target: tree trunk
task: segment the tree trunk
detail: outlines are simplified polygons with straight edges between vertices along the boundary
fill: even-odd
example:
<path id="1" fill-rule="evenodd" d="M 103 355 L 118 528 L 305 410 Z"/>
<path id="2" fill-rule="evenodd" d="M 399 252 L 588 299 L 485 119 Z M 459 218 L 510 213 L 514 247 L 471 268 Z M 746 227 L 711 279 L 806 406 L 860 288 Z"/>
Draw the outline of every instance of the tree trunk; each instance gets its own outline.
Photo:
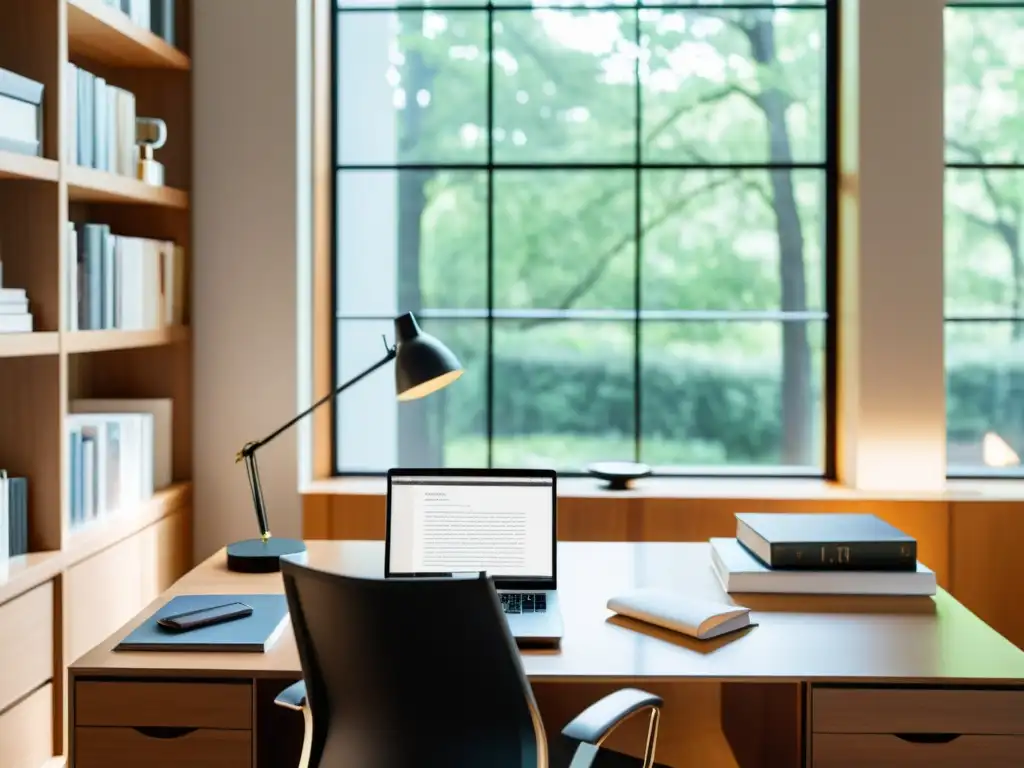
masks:
<path id="1" fill-rule="evenodd" d="M 429 171 L 399 171 L 398 176 L 398 275 L 397 296 L 399 313 L 419 311 L 422 307 L 421 270 L 421 220 L 427 204 L 426 189 L 435 172 Z M 438 401 L 433 398 L 398 404 L 398 464 L 405 467 L 440 466 L 443 462 L 443 437 L 440 433 L 441 415 L 437 413 Z M 400 112 L 403 125 L 399 151 L 416 149 L 423 139 L 423 110 L 415 96 L 422 90 L 432 92 L 436 72 L 428 67 L 420 51 L 411 50 L 406 53 L 406 65 L 401 83 L 406 95 L 405 108 Z M 414 29 L 422 28 L 423 14 L 410 14 Z"/>
<path id="2" fill-rule="evenodd" d="M 790 465 L 805 465 L 813 462 L 812 401 L 810 354 L 806 324 L 800 322 L 784 322 L 783 328 L 782 395 L 782 420 L 783 438 L 781 462 Z M 791 171 L 773 171 L 770 175 L 780 257 L 781 308 L 785 311 L 806 311 L 806 281 L 803 255 L 804 242 Z M 793 162 L 792 149 L 786 121 L 786 112 L 789 102 L 789 96 L 774 85 L 766 84 L 756 98 L 766 117 L 769 135 L 769 157 L 772 164 L 787 164 Z M 773 12 L 763 14 L 748 30 L 755 61 L 765 69 L 776 65 Z"/>

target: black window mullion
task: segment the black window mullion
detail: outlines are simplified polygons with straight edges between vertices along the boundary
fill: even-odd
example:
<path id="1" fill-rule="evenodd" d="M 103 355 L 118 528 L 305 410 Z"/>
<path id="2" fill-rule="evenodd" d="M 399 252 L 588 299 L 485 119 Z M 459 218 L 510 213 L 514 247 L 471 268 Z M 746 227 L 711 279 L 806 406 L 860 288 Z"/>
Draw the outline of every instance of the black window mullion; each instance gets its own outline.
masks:
<path id="1" fill-rule="evenodd" d="M 495 253 L 494 242 L 494 43 L 494 3 L 488 3 L 486 12 L 487 16 L 487 81 L 486 88 L 487 110 L 487 193 L 486 256 L 487 260 L 486 275 L 487 284 L 486 359 L 485 403 L 487 466 L 493 467 L 494 442 L 494 311 L 495 305 L 494 272 Z"/>
<path id="2" fill-rule="evenodd" d="M 642 166 L 643 161 L 642 134 L 643 129 L 642 108 L 641 62 L 640 49 L 642 37 L 640 8 L 638 4 L 634 9 L 635 57 L 635 148 L 634 231 L 635 235 L 634 250 L 634 359 L 633 363 L 634 383 L 634 460 L 640 463 L 642 452 L 642 326 L 640 316 L 642 305 Z"/>

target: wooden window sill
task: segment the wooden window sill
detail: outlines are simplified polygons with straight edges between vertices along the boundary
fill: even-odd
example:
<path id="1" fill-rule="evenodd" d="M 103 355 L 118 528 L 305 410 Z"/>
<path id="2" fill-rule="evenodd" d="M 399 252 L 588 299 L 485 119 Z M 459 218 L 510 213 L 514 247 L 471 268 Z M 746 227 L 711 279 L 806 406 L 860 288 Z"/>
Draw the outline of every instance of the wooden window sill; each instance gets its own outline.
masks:
<path id="1" fill-rule="evenodd" d="M 951 480 L 944 491 L 932 492 L 894 491 L 864 491 L 850 488 L 839 483 L 820 479 L 764 478 L 648 478 L 637 482 L 635 488 L 625 491 L 610 491 L 603 488 L 599 480 L 588 478 L 563 478 L 558 480 L 559 498 L 602 499 L 670 499 L 689 500 L 712 499 L 756 499 L 822 501 L 854 500 L 859 501 L 885 500 L 930 501 L 1024 501 L 1024 479 Z M 300 491 L 303 496 L 385 496 L 386 482 L 384 477 L 339 476 L 310 482 Z"/>

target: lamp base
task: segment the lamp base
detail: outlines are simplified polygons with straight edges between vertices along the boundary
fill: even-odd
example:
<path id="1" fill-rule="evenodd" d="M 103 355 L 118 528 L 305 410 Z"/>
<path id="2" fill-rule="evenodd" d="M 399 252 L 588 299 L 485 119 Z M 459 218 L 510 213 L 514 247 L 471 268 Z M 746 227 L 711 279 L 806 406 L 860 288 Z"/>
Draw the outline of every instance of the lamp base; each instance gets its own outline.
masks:
<path id="1" fill-rule="evenodd" d="M 307 549 L 305 543 L 299 540 L 272 537 L 266 540 L 260 539 L 250 539 L 232 543 L 227 546 L 227 568 L 231 571 L 249 573 L 272 573 L 280 570 L 280 557 L 288 555 L 305 555 Z"/>

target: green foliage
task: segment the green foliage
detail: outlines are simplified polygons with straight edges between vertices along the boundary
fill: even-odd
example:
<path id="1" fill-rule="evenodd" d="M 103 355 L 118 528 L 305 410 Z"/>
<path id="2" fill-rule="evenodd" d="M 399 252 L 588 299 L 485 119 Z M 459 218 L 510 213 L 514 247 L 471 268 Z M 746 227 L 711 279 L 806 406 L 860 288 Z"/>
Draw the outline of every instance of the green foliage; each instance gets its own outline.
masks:
<path id="1" fill-rule="evenodd" d="M 494 10 L 494 24 L 472 0 L 461 11 L 404 10 L 395 14 L 386 85 L 378 68 L 365 76 L 392 90 L 398 139 L 393 156 L 348 159 L 354 161 L 476 166 L 399 171 L 396 193 L 398 293 L 402 309 L 448 311 L 594 310 L 784 312 L 825 310 L 824 241 L 826 206 L 823 170 L 706 170 L 705 164 L 825 164 L 826 10 L 821 8 L 722 8 L 614 10 Z M 822 333 L 812 322 L 808 339 L 782 335 L 778 322 L 644 321 L 637 352 L 632 322 L 543 321 L 519 318 L 494 321 L 494 401 L 485 401 L 487 331 L 483 320 L 433 320 L 436 332 L 462 356 L 470 372 L 404 437 L 446 446 L 448 463 L 481 464 L 488 453 L 481 436 L 491 408 L 497 464 L 545 460 L 576 467 L 601 456 L 632 458 L 634 425 L 634 356 L 640 354 L 643 459 L 657 463 L 816 464 L 822 454 Z M 947 13 L 947 159 L 967 163 L 1024 163 L 1024 46 L 1024 9 L 948 9 Z M 982 169 L 946 173 L 946 306 L 948 314 L 1024 315 L 1024 172 Z M 995 322 L 948 330 L 950 439 L 975 441 L 990 428 L 1024 449 L 1017 342 L 1024 323 Z M 380 14 L 342 13 L 341 23 L 370 35 Z M 618 163 L 639 163 L 639 170 L 575 166 Z"/>

